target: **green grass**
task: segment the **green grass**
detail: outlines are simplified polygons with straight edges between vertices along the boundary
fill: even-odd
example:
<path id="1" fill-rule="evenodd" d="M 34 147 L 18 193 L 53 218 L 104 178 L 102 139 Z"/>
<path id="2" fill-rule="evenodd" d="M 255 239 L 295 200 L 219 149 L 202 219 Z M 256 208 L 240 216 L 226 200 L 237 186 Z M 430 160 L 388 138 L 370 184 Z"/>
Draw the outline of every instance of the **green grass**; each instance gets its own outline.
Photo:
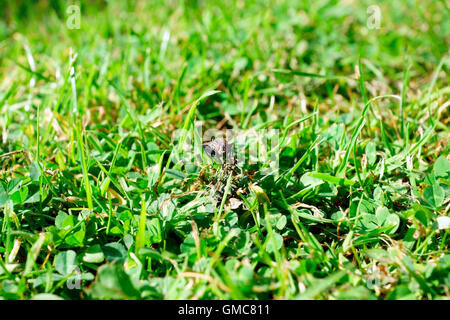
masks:
<path id="1" fill-rule="evenodd" d="M 81 29 L 67 28 L 67 1 L 7 1 L 0 2 L 0 298 L 132 299 L 449 299 L 450 278 L 449 227 L 443 225 L 449 214 L 450 203 L 448 45 L 450 38 L 449 7 L 446 1 L 385 1 L 379 4 L 381 14 L 380 29 L 367 29 L 368 8 L 374 1 L 217 1 L 97 1 L 81 7 Z M 235 179 L 203 155 L 203 162 L 192 165 L 175 162 L 185 141 L 194 141 L 198 148 L 202 138 L 195 129 L 200 121 L 203 129 L 278 129 L 280 142 L 270 152 L 279 159 L 279 172 L 263 175 L 270 163 L 243 164 L 242 192 L 236 194 Z M 243 202 L 236 210 L 229 207 L 228 194 Z M 210 193 L 212 179 L 219 180 L 216 195 Z M 174 133 L 182 128 L 188 133 L 177 138 Z M 243 150 L 255 144 L 248 141 Z"/>

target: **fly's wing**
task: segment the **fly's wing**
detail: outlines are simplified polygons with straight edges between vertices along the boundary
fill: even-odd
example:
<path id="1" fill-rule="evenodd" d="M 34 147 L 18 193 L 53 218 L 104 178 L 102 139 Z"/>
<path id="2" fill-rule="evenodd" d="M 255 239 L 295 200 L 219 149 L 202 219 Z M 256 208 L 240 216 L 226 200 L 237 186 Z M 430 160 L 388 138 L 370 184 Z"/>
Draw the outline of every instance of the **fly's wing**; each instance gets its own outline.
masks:
<path id="1" fill-rule="evenodd" d="M 236 162 L 234 148 L 234 143 L 226 143 L 225 148 L 225 152 L 226 158 L 225 160 L 227 164 L 235 164 Z"/>

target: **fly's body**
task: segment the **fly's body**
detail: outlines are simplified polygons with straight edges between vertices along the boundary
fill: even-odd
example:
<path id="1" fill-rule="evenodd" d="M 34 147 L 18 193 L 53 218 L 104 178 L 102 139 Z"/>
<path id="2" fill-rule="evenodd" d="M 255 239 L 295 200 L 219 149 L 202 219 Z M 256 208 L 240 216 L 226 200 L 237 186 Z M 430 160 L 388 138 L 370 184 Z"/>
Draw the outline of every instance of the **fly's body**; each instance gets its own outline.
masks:
<path id="1" fill-rule="evenodd" d="M 205 152 L 213 161 L 216 161 L 221 164 L 228 164 L 235 165 L 236 161 L 234 151 L 234 143 L 229 143 L 226 139 L 222 138 L 217 138 L 213 140 L 204 144 L 203 144 Z"/>

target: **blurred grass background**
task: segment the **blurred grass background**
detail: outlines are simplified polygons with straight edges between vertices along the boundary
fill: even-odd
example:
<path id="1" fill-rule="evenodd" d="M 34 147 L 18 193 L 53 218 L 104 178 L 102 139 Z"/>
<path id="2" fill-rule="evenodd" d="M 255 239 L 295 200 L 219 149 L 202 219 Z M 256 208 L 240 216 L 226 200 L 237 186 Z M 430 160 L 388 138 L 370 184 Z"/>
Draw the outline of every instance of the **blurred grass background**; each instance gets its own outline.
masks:
<path id="1" fill-rule="evenodd" d="M 1 296 L 12 299 L 29 298 L 33 296 L 73 298 L 212 298 L 427 299 L 448 297 L 449 274 L 448 231 L 432 228 L 438 216 L 448 216 L 448 163 L 449 145 L 448 77 L 450 30 L 449 1 L 284 1 L 24 1 L 0 1 L 0 154 L 25 150 L 29 158 L 18 153 L 1 159 L 0 183 L 1 226 Z M 201 168 L 171 167 L 165 163 L 173 147 L 172 132 L 184 126 L 191 103 L 211 90 L 221 91 L 200 102 L 194 116 L 208 128 L 277 128 L 289 135 L 279 153 L 285 180 L 275 185 L 273 178 L 256 180 L 271 201 L 270 207 L 259 205 L 254 190 L 247 200 L 250 205 L 245 212 L 231 212 L 214 231 L 212 217 L 197 210 L 198 198 L 183 194 L 198 176 Z M 67 268 L 68 262 L 80 265 L 86 290 L 70 290 L 64 285 L 74 269 Z M 373 263 L 385 278 L 383 286 L 368 288 L 365 281 Z M 68 28 L 69 5 L 80 6 L 80 29 Z M 374 217 L 387 212 L 400 222 L 393 233 Z M 372 29 L 368 27 L 371 5 L 380 9 L 380 27 Z M 395 94 L 400 100 L 382 98 L 365 114 L 367 99 Z M 342 219 L 342 224 L 323 220 L 310 220 L 317 209 L 327 219 Z M 359 224 L 360 213 L 371 218 L 369 232 Z M 307 173 L 327 173 L 326 182 L 319 184 Z M 160 212 L 169 194 L 180 198 L 171 201 L 165 217 Z M 250 219 L 260 214 L 268 219 L 261 224 Z M 163 166 L 172 169 L 159 181 Z M 319 137 L 327 141 L 319 146 L 313 144 Z M 336 184 L 334 175 L 348 179 Z M 276 221 L 269 223 L 269 211 Z"/>

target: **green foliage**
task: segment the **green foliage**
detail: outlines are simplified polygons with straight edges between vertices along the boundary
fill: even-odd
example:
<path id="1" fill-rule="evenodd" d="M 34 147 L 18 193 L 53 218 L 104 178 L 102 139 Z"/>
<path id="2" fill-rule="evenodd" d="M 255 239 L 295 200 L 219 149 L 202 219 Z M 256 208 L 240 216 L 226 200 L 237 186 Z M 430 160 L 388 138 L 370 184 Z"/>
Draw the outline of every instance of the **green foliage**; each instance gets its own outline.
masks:
<path id="1" fill-rule="evenodd" d="M 448 81 L 450 21 L 445 1 L 387 1 L 377 4 L 381 12 L 380 29 L 369 29 L 367 9 L 374 1 L 277 1 L 268 6 L 266 1 L 93 1 L 81 3 L 80 29 L 69 29 L 66 1 L 0 1 L 0 114 L 0 298 L 9 299 L 448 299 L 450 280 L 449 223 L 450 191 Z M 201 121 L 204 129 L 277 129 L 281 136 L 271 153 L 279 158 L 279 171 L 270 172 L 271 162 L 244 163 L 237 179 L 201 154 L 202 164 L 178 162 L 185 141 L 200 149 L 202 137 L 196 128 Z M 247 151 L 259 142 L 248 140 L 240 148 Z M 186 130 L 176 137 L 177 129 Z"/>

